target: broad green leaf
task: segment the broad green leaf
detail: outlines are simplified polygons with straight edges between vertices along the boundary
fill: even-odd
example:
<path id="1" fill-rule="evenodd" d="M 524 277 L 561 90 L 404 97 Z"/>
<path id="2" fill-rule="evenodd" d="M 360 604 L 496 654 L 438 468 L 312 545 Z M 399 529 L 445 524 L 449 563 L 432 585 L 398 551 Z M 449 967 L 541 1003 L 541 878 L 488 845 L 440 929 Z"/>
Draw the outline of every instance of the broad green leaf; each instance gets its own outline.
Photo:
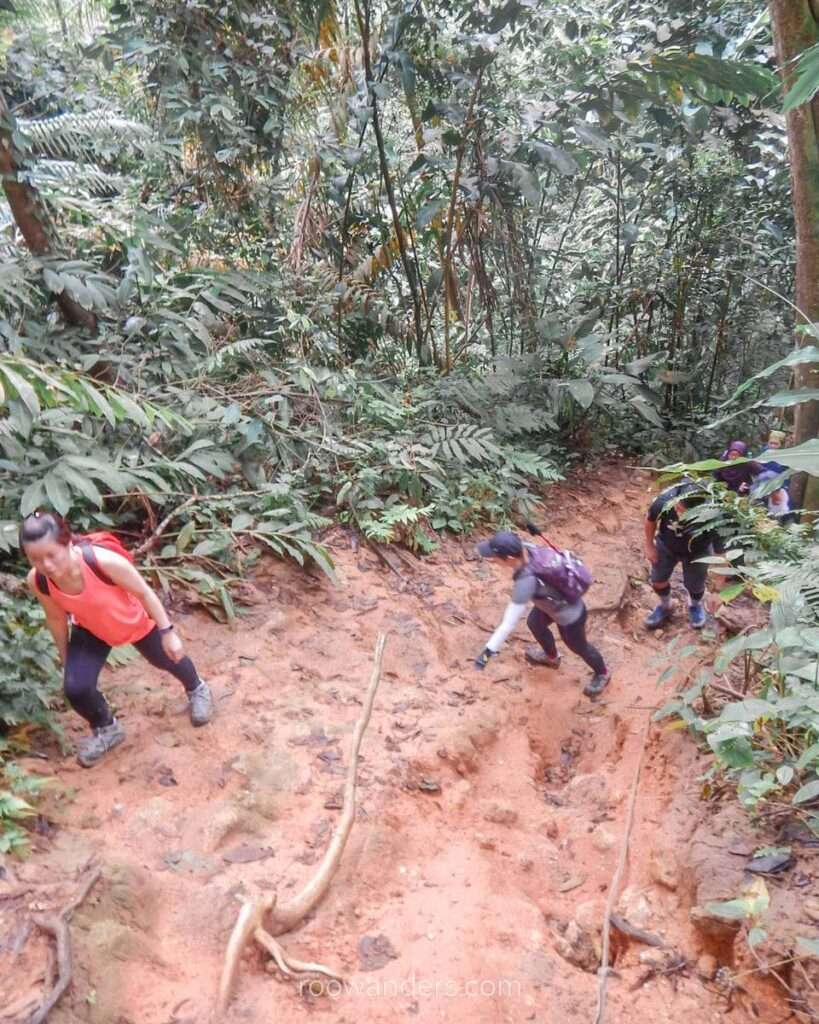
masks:
<path id="1" fill-rule="evenodd" d="M 580 172 L 577 162 L 571 154 L 564 150 L 550 144 L 538 141 L 530 144 L 530 148 L 533 154 L 543 162 L 548 164 L 564 176 L 573 176 Z"/>
<path id="2" fill-rule="evenodd" d="M 235 515 L 231 522 L 231 529 L 234 531 L 243 531 L 252 528 L 255 521 L 255 517 L 249 513 L 243 512 Z"/>
<path id="3" fill-rule="evenodd" d="M 819 42 L 802 52 L 798 57 L 795 68 L 796 72 L 796 78 L 786 95 L 783 106 L 783 112 L 787 113 L 810 101 L 819 89 Z"/>
<path id="4" fill-rule="evenodd" d="M 819 939 L 798 936 L 796 940 L 798 949 L 808 954 L 819 957 Z"/>
<path id="5" fill-rule="evenodd" d="M 223 549 L 225 545 L 211 538 L 207 538 L 198 543 L 191 553 L 195 556 L 209 556 Z"/>
<path id="6" fill-rule="evenodd" d="M 37 480 L 30 484 L 23 493 L 20 500 L 20 514 L 24 517 L 29 515 L 39 507 L 45 504 L 46 498 L 46 494 L 43 480 Z"/>
<path id="7" fill-rule="evenodd" d="M 724 588 L 717 593 L 723 603 L 728 603 L 740 595 L 745 591 L 746 585 L 743 581 L 739 583 L 736 583 Z"/>
<path id="8" fill-rule="evenodd" d="M 791 469 L 808 473 L 813 476 L 819 476 L 819 437 L 792 448 L 779 450 L 776 454 L 776 460 Z"/>
<path id="9" fill-rule="evenodd" d="M 725 705 L 720 715 L 720 721 L 753 722 L 760 718 L 771 716 L 775 712 L 775 708 L 767 701 L 757 698 L 749 698 L 744 700 Z"/>
<path id="10" fill-rule="evenodd" d="M 753 768 L 756 763 L 753 748 L 747 737 L 737 737 L 717 743 L 711 743 L 713 737 L 709 736 L 708 740 L 719 759 L 723 761 L 729 768 Z"/>
<path id="11" fill-rule="evenodd" d="M 812 800 L 819 796 L 819 779 L 814 779 L 801 787 L 794 796 L 792 803 L 797 804 L 804 803 Z"/>
<path id="12" fill-rule="evenodd" d="M 796 764 L 797 770 L 802 770 L 813 762 L 819 760 L 819 742 L 815 742 L 806 749 L 800 756 Z"/>
<path id="13" fill-rule="evenodd" d="M 729 641 L 721 647 L 715 664 L 716 672 L 724 672 L 733 659 L 746 650 L 761 650 L 767 648 L 773 640 L 773 632 L 769 628 L 746 635 L 740 635 Z"/>
<path id="14" fill-rule="evenodd" d="M 416 215 L 416 225 L 419 231 L 423 230 L 430 225 L 437 215 L 447 208 L 448 204 L 448 200 L 442 198 L 427 201 L 418 211 Z"/>
<path id="15" fill-rule="evenodd" d="M 723 405 L 725 407 L 733 402 L 757 381 L 769 377 L 782 368 L 804 363 L 819 362 L 819 346 L 803 346 L 792 351 L 784 358 L 772 364 L 743 382 Z"/>
<path id="16" fill-rule="evenodd" d="M 584 409 L 589 408 L 593 401 L 595 396 L 595 389 L 593 384 L 588 380 L 572 380 L 565 383 L 569 392 L 577 403 Z"/>
<path id="17" fill-rule="evenodd" d="M 575 132 L 580 142 L 602 153 L 606 153 L 616 146 L 601 130 L 583 122 L 577 121 L 574 125 Z"/>
<path id="18" fill-rule="evenodd" d="M 195 521 L 191 520 L 182 527 L 177 537 L 176 544 L 176 552 L 181 555 L 186 550 L 190 543 L 196 530 L 196 525 Z"/>
<path id="19" fill-rule="evenodd" d="M 37 417 L 40 412 L 40 404 L 34 389 L 23 377 L 6 363 L 0 361 L 0 373 L 4 374 L 6 379 L 33 417 Z"/>
<path id="20" fill-rule="evenodd" d="M 710 914 L 730 920 L 744 920 L 752 916 L 752 911 L 750 902 L 745 899 L 734 899 L 726 901 L 710 901 L 705 904 L 705 908 Z"/>
<path id="21" fill-rule="evenodd" d="M 767 938 L 767 934 L 766 930 L 760 927 L 752 927 L 748 934 L 748 942 L 750 946 L 754 947 L 764 942 Z"/>
<path id="22" fill-rule="evenodd" d="M 56 511 L 61 515 L 66 516 L 71 508 L 71 494 L 64 480 L 54 472 L 50 472 L 45 476 L 44 483 L 46 493 L 51 504 Z"/>
<path id="23" fill-rule="evenodd" d="M 819 400 L 819 389 L 802 388 L 783 392 L 776 393 L 765 400 L 763 404 L 770 407 L 784 408 L 803 403 L 808 401 Z"/>
<path id="24" fill-rule="evenodd" d="M 99 508 L 103 507 L 103 499 L 102 495 L 89 476 L 74 467 L 66 460 L 62 460 L 55 469 L 55 473 L 63 478 L 69 487 L 81 494 Z"/>
<path id="25" fill-rule="evenodd" d="M 316 563 L 328 577 L 331 581 L 336 582 L 336 577 L 335 568 L 332 560 L 327 550 L 323 546 L 310 542 L 304 543 L 304 550 Z"/>

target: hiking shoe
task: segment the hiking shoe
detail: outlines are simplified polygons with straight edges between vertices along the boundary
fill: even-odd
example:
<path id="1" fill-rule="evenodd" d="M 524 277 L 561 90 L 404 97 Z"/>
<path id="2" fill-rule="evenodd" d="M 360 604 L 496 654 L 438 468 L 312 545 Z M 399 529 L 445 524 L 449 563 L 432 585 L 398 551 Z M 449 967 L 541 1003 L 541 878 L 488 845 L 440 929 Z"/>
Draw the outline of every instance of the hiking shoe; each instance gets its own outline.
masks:
<path id="1" fill-rule="evenodd" d="M 81 741 L 78 746 L 77 761 L 82 767 L 91 767 L 103 758 L 105 754 L 123 741 L 125 737 L 125 731 L 122 725 L 115 719 L 107 726 L 93 729 L 92 735 Z"/>
<path id="2" fill-rule="evenodd" d="M 213 701 L 211 692 L 208 686 L 204 681 L 200 681 L 199 685 L 193 690 L 188 693 L 189 707 L 189 715 L 192 725 L 196 727 L 206 725 L 213 718 Z"/>
<path id="3" fill-rule="evenodd" d="M 696 605 L 689 605 L 688 614 L 690 626 L 694 629 L 702 629 L 706 623 L 706 614 L 704 606 L 701 603 Z"/>
<path id="4" fill-rule="evenodd" d="M 607 671 L 604 673 L 595 674 L 583 690 L 584 695 L 592 699 L 600 695 L 609 683 L 611 679 L 611 672 Z"/>
<path id="5" fill-rule="evenodd" d="M 645 628 L 652 630 L 661 627 L 664 623 L 670 619 L 671 615 L 670 609 L 662 604 L 658 604 L 652 612 L 644 621 Z"/>
<path id="6" fill-rule="evenodd" d="M 525 654 L 526 660 L 533 664 L 556 669 L 560 666 L 561 660 L 559 655 L 555 657 L 550 656 L 538 645 L 531 645 L 526 648 Z"/>

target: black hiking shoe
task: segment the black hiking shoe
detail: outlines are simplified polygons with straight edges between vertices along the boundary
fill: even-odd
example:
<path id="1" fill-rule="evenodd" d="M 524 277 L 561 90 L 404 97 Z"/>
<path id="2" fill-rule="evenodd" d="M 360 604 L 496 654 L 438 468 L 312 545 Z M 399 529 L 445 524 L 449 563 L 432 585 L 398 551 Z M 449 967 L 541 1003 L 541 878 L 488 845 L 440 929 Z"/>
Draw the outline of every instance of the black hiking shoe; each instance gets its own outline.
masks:
<path id="1" fill-rule="evenodd" d="M 605 673 L 596 673 L 582 691 L 585 695 L 591 699 L 597 698 L 607 686 L 611 680 L 611 672 L 607 670 Z"/>
<path id="2" fill-rule="evenodd" d="M 525 654 L 526 660 L 535 665 L 548 667 L 554 669 L 558 669 L 561 663 L 561 659 L 559 655 L 555 657 L 547 655 L 540 645 L 529 645 L 526 649 Z"/>

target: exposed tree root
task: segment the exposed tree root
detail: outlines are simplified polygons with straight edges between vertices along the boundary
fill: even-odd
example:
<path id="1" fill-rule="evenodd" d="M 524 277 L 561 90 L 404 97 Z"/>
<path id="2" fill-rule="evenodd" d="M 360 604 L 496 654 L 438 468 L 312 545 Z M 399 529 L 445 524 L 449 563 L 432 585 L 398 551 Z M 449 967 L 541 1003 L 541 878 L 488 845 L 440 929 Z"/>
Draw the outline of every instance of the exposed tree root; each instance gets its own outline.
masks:
<path id="1" fill-rule="evenodd" d="M 78 893 L 59 913 L 35 915 L 33 921 L 39 928 L 53 935 L 55 939 L 58 971 L 57 981 L 49 995 L 30 1019 L 28 1024 L 43 1024 L 70 984 L 73 973 L 73 960 L 68 923 L 73 912 L 80 906 L 102 873 L 98 867 L 88 869 L 82 880 Z"/>
<path id="2" fill-rule="evenodd" d="M 274 937 L 286 933 L 298 925 L 323 899 L 338 868 L 355 816 L 356 777 L 360 744 L 369 721 L 380 678 L 386 635 L 380 633 L 375 646 L 373 670 L 361 713 L 353 733 L 349 764 L 345 785 L 342 815 L 326 851 L 315 873 L 298 894 L 286 904 L 279 905 L 275 893 L 244 902 L 228 942 L 218 995 L 217 1014 L 221 1017 L 227 1009 L 235 987 L 242 955 L 248 942 L 254 940 L 270 953 L 280 970 L 287 976 L 318 973 L 333 978 L 340 978 L 339 974 L 324 966 L 288 957 Z M 269 928 L 263 925 L 269 914 Z"/>
<path id="3" fill-rule="evenodd" d="M 601 963 L 598 973 L 599 980 L 597 1006 L 594 1020 L 595 1024 L 604 1024 L 605 1019 L 608 976 L 611 970 L 610 963 L 610 935 L 615 903 L 619 895 L 620 887 L 628 859 L 630 840 L 634 822 L 635 809 L 641 771 L 650 730 L 651 718 L 647 716 L 642 736 L 640 751 L 635 770 L 630 794 L 624 833 L 618 860 L 608 893 L 602 935 L 602 950 Z"/>

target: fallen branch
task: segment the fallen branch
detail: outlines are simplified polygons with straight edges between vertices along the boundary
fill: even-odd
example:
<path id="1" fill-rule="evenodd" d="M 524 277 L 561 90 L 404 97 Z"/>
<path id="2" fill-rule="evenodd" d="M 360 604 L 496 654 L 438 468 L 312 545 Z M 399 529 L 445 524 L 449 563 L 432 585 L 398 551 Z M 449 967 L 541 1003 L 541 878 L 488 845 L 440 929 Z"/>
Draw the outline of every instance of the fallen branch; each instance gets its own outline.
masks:
<path id="1" fill-rule="evenodd" d="M 619 933 L 627 938 L 655 948 L 664 948 L 665 944 L 662 938 L 652 933 L 639 928 L 633 925 L 620 915 L 613 912 L 610 916 L 611 924 Z"/>
<path id="2" fill-rule="evenodd" d="M 609 960 L 612 916 L 628 857 L 630 838 L 633 826 L 638 787 L 651 721 L 649 716 L 644 727 L 640 751 L 631 790 L 625 830 L 617 865 L 608 891 L 602 934 L 602 944 L 601 963 L 598 974 L 600 980 L 595 1018 L 595 1024 L 604 1024 L 608 976 L 610 972 Z"/>
<path id="3" fill-rule="evenodd" d="M 179 516 L 184 510 L 192 505 L 199 500 L 199 494 L 194 494 L 176 508 L 163 519 L 157 526 L 149 537 L 132 552 L 135 557 L 139 557 L 151 550 L 173 520 Z"/>
<path id="4" fill-rule="evenodd" d="M 342 815 L 323 857 L 315 873 L 298 894 L 285 904 L 279 906 L 275 892 L 244 902 L 229 940 L 218 993 L 217 1014 L 222 1016 L 228 1007 L 234 988 L 243 952 L 248 942 L 253 939 L 269 952 L 282 972 L 287 976 L 317 973 L 336 979 L 340 976 L 323 965 L 304 962 L 288 957 L 274 937 L 292 930 L 320 903 L 338 869 L 345 846 L 355 818 L 356 777 L 360 745 L 370 718 L 380 678 L 386 633 L 378 636 L 375 648 L 373 670 L 361 713 L 353 733 L 348 771 L 345 783 Z M 270 926 L 264 927 L 265 916 L 269 914 Z"/>
<path id="5" fill-rule="evenodd" d="M 40 929 L 53 935 L 55 940 L 58 971 L 57 981 L 50 994 L 30 1019 L 28 1024 L 43 1024 L 70 984 L 73 974 L 73 960 L 68 923 L 73 913 L 82 903 L 102 873 L 97 866 L 88 871 L 80 886 L 77 895 L 57 914 L 38 914 L 33 917 L 33 921 Z"/>

